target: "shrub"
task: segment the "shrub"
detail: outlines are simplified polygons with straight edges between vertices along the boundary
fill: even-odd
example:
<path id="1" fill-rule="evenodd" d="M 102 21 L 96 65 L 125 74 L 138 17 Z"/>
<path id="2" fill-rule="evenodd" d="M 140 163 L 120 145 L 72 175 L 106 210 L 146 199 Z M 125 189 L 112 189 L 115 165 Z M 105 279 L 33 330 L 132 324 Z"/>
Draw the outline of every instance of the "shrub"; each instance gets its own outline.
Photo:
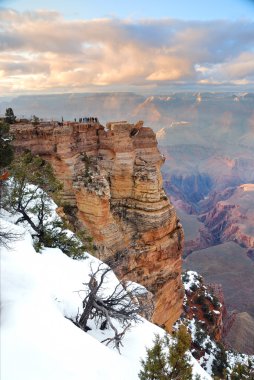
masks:
<path id="1" fill-rule="evenodd" d="M 201 305 L 205 303 L 205 296 L 202 294 L 201 294 L 197 296 L 195 300 L 196 303 Z"/>
<path id="2" fill-rule="evenodd" d="M 201 308 L 204 313 L 208 313 L 209 311 L 209 306 L 207 304 L 203 304 Z"/>
<path id="3" fill-rule="evenodd" d="M 194 293 L 198 288 L 198 286 L 194 283 L 193 283 L 190 288 Z"/>
<path id="4" fill-rule="evenodd" d="M 44 236 L 43 237 L 43 242 L 35 238 L 34 241 L 34 246 L 37 251 L 39 251 L 44 247 L 58 248 L 62 250 L 66 255 L 75 259 L 84 258 L 84 253 L 88 247 L 81 242 L 75 235 L 65 229 L 65 223 L 57 219 L 52 222 L 49 226 L 45 226 Z"/>
<path id="5" fill-rule="evenodd" d="M 219 309 L 220 305 L 220 303 L 217 297 L 213 295 L 212 300 L 211 298 L 212 305 L 213 305 L 215 309 Z"/>
<path id="6" fill-rule="evenodd" d="M 226 370 L 228 366 L 226 351 L 222 345 L 218 343 L 217 346 L 218 348 L 215 354 L 215 358 L 212 365 L 212 370 L 214 377 L 218 376 L 218 378 L 225 378 L 226 372 Z"/>
<path id="7" fill-rule="evenodd" d="M 147 359 L 141 361 L 142 369 L 139 374 L 139 378 L 142 380 L 152 380 L 156 379 L 161 380 L 169 380 L 167 379 L 175 380 L 179 379 L 184 380 L 192 380 L 192 369 L 187 352 L 190 348 L 191 342 L 191 338 L 185 325 L 181 325 L 178 331 L 174 335 L 173 343 L 169 345 L 169 340 L 167 336 L 163 338 L 155 337 L 154 345 L 151 349 L 147 349 Z"/>
<path id="8" fill-rule="evenodd" d="M 213 312 L 207 312 L 209 313 L 204 313 L 204 316 L 209 322 L 214 323 L 214 317 L 212 313 Z"/>
<path id="9" fill-rule="evenodd" d="M 247 364 L 237 363 L 236 364 L 233 369 L 231 373 L 231 380 L 254 380 L 254 362 L 249 359 Z"/>

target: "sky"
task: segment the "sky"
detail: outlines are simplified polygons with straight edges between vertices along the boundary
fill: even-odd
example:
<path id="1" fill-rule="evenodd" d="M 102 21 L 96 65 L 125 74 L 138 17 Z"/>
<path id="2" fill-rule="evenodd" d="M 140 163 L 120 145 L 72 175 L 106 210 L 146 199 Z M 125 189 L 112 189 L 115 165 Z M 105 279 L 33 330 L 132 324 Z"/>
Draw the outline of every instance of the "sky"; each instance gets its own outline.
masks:
<path id="1" fill-rule="evenodd" d="M 85 92 L 130 91 L 156 93 L 164 93 L 177 90 L 237 90 L 241 91 L 254 89 L 254 0 L 159 0 L 155 1 L 133 0 L 74 0 L 70 1 L 52 0 L 0 0 L 0 96 L 39 93 Z"/>

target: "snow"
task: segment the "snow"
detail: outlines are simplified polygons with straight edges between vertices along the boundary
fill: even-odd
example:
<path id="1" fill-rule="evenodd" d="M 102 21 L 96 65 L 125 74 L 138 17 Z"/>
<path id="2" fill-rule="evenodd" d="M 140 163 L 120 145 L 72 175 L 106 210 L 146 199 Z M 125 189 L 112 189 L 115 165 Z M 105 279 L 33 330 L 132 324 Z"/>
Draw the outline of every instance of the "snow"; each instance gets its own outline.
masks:
<path id="1" fill-rule="evenodd" d="M 27 233 L 22 241 L 13 243 L 11 251 L 1 248 L 2 288 L 2 308 L 1 337 L 3 350 L 1 374 L 3 379 L 10 380 L 17 378 L 29 380 L 52 379 L 71 380 L 88 378 L 92 379 L 129 379 L 129 364 L 127 359 L 101 344 L 91 336 L 85 333 L 63 316 L 77 314 L 81 301 L 79 294 L 73 291 L 82 289 L 82 282 L 87 279 L 89 267 L 86 260 L 79 262 L 69 258 L 57 249 L 46 249 L 42 255 L 36 253 L 31 244 L 31 239 Z M 113 360 L 117 365 L 112 367 Z"/>
<path id="2" fill-rule="evenodd" d="M 111 347 L 106 346 L 99 342 L 111 335 L 109 330 L 102 331 L 91 324 L 92 330 L 86 333 L 77 327 L 65 317 L 74 318 L 81 310 L 85 287 L 84 283 L 88 282 L 91 268 L 97 268 L 101 262 L 87 253 L 85 260 L 73 260 L 62 253 L 59 249 L 47 248 L 40 254 L 34 251 L 30 234 L 22 227 L 17 226 L 6 220 L 5 214 L 5 220 L 1 219 L 1 227 L 20 234 L 19 238 L 10 244 L 10 249 L 1 247 L 1 318 L 1 347 L 5 347 L 1 352 L 1 378 L 5 380 L 59 380 L 94 380 L 137 380 L 140 369 L 140 360 L 146 356 L 146 347 L 150 347 L 153 343 L 155 333 L 160 335 L 164 335 L 164 330 L 143 319 L 126 333 L 121 350 L 121 355 Z M 109 293 L 118 283 L 116 276 L 110 271 L 104 291 Z M 194 376 L 197 372 L 203 379 L 211 379 L 192 356 Z"/>
<path id="3" fill-rule="evenodd" d="M 185 291 L 193 292 L 192 291 L 191 289 L 193 286 L 200 287 L 200 277 L 197 272 L 193 271 L 189 271 L 185 272 L 185 277 L 183 283 Z"/>
<path id="4" fill-rule="evenodd" d="M 126 281 L 125 284 L 129 291 L 133 291 L 134 293 L 134 294 L 138 295 L 142 295 L 142 294 L 144 295 L 148 293 L 148 290 L 143 286 L 132 281 Z"/>
<path id="5" fill-rule="evenodd" d="M 193 342 L 198 341 L 198 345 L 200 346 L 200 352 L 203 352 L 199 359 L 199 364 L 204 368 L 205 372 L 212 376 L 213 374 L 212 368 L 217 359 L 217 355 L 220 349 L 216 341 L 215 342 L 202 326 L 205 325 L 204 321 L 197 321 L 194 317 L 191 320 L 184 318 L 177 322 L 179 326 L 182 322 L 183 323 L 188 326 L 188 329 L 191 335 Z M 234 366 L 238 363 L 247 364 L 249 360 L 254 363 L 254 355 L 249 355 L 227 350 L 226 352 L 228 368 L 227 366 L 227 373 L 230 374 Z M 198 328 L 199 331 L 204 333 L 204 339 L 197 339 Z M 219 311 L 214 310 L 213 312 L 216 314 L 220 314 Z M 194 353 L 196 349 L 192 349 L 192 353 Z"/>
<path id="6" fill-rule="evenodd" d="M 217 347 L 215 343 L 210 337 L 209 335 L 206 335 L 205 339 L 201 342 L 199 342 L 200 346 L 204 353 L 204 355 L 200 358 L 199 362 L 201 366 L 207 370 L 205 371 L 211 375 L 212 375 L 212 366 L 214 359 L 215 361 L 215 357 L 214 353 L 217 351 Z M 197 322 L 194 318 L 190 320 L 189 319 L 188 328 L 192 336 L 192 340 L 195 341 L 196 340 L 197 328 Z M 206 351 L 206 348 L 208 344 L 210 346 L 209 355 Z M 199 327 L 203 332 L 205 331 Z"/>
<path id="7" fill-rule="evenodd" d="M 254 355 L 249 355 L 241 353 L 237 353 L 232 351 L 227 351 L 227 358 L 230 370 L 238 363 L 244 364 L 248 364 L 249 359 L 254 365 Z"/>

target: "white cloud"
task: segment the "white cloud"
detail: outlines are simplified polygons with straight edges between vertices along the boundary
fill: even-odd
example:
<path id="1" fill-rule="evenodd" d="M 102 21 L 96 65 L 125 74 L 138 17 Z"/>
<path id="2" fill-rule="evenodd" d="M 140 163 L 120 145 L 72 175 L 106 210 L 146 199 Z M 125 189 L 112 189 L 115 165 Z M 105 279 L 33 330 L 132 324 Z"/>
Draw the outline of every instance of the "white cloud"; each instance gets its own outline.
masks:
<path id="1" fill-rule="evenodd" d="M 224 83 L 241 84 L 253 83 L 254 74 L 254 55 L 253 51 L 254 31 L 254 23 L 245 21 L 231 22 L 222 21 L 210 22 L 186 22 L 169 19 L 159 20 L 145 20 L 136 22 L 113 19 L 80 20 L 68 21 L 56 12 L 44 11 L 19 13 L 15 11 L 1 9 L 0 14 L 0 49 L 0 71 L 2 86 L 5 93 L 21 91 L 49 91 L 84 90 L 90 86 L 105 86 L 116 85 L 121 86 L 136 85 L 142 86 L 161 85 L 168 83 L 205 83 L 220 84 Z"/>

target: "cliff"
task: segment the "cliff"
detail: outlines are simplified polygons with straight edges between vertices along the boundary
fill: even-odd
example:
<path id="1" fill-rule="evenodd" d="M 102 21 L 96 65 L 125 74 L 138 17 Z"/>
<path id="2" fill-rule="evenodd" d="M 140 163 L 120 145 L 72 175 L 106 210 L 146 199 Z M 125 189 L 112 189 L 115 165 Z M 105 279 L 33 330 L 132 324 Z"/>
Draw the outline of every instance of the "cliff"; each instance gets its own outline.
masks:
<path id="1" fill-rule="evenodd" d="M 249 355 L 254 355 L 254 319 L 249 313 L 245 312 L 240 312 L 234 311 L 229 314 L 224 322 L 223 331 L 223 338 L 225 346 L 229 349 L 232 349 L 242 353 L 245 353 Z"/>
<path id="2" fill-rule="evenodd" d="M 249 248 L 250 250 L 254 248 L 253 226 L 254 214 L 254 186 L 251 182 L 250 184 L 243 184 L 234 188 L 226 189 L 223 192 L 214 194 L 213 199 L 215 200 L 213 206 L 208 212 L 203 215 L 200 219 L 204 224 L 204 228 L 200 232 L 202 242 L 203 239 L 203 247 L 211 245 L 230 241 L 234 241 L 243 247 Z"/>
<path id="3" fill-rule="evenodd" d="M 164 160 L 158 149 L 155 134 L 150 128 L 145 128 L 141 122 L 135 125 L 125 122 L 109 123 L 105 129 L 98 121 L 83 123 L 66 123 L 62 125 L 47 123 L 34 126 L 30 124 L 17 124 L 11 127 L 15 138 L 14 143 L 17 153 L 28 149 L 51 163 L 57 176 L 64 183 L 63 201 L 76 209 L 76 216 L 89 231 L 96 245 L 99 258 L 113 265 L 116 272 L 121 278 L 141 283 L 155 295 L 155 308 L 152 321 L 169 329 L 181 313 L 183 294 L 181 279 L 181 256 L 183 237 L 183 232 L 174 208 L 168 199 L 162 187 L 161 166 Z"/>

